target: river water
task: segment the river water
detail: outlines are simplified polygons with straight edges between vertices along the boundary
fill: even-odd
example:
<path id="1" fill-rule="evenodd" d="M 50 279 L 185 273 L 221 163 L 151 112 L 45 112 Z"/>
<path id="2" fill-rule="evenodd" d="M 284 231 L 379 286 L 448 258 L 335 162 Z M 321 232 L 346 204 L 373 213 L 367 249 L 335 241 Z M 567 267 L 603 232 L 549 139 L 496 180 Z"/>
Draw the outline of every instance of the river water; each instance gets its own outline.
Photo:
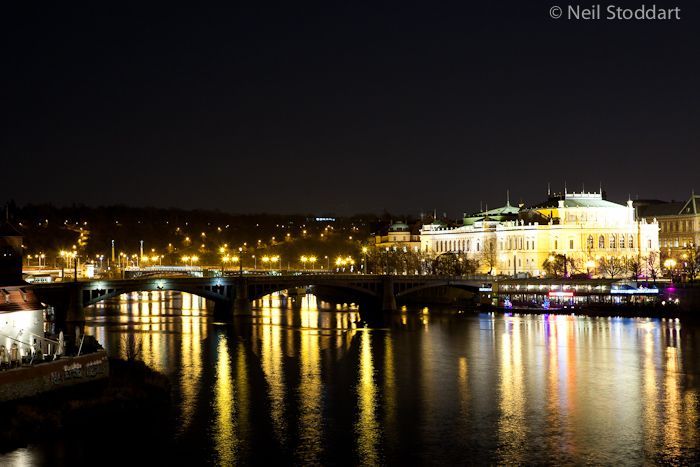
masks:
<path id="1" fill-rule="evenodd" d="M 136 420 L 126 426 L 106 420 L 83 438 L 45 441 L 0 457 L 0 464 L 58 464 L 152 462 L 160 460 L 181 465 L 290 463 L 307 465 L 320 464 L 602 464 L 687 463 L 700 462 L 700 328 L 673 320 L 596 318 L 570 316 L 481 314 L 424 309 L 399 312 L 368 328 L 353 306 L 332 307 L 309 295 L 295 299 L 275 295 L 260 301 L 251 316 L 237 318 L 233 323 L 216 323 L 211 307 L 200 297 L 176 292 L 132 293 L 92 308 L 85 331 L 96 336 L 112 356 L 124 356 L 129 334 L 141 345 L 139 358 L 171 378 L 175 421 L 149 432 L 150 420 Z"/>

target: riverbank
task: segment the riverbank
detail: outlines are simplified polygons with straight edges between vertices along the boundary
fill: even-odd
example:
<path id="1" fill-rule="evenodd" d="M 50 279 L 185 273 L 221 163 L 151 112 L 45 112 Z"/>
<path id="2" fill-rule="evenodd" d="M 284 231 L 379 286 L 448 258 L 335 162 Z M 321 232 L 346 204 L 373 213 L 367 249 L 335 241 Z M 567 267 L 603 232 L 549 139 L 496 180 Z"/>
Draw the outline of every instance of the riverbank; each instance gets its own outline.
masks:
<path id="1" fill-rule="evenodd" d="M 146 420 L 167 420 L 170 413 L 170 384 L 166 376 L 152 370 L 140 361 L 128 361 L 109 358 L 110 375 L 105 379 L 32 397 L 0 404 L 0 418 L 2 425 L 0 432 L 0 452 L 5 452 L 28 445 L 54 441 L 61 438 L 80 437 L 88 431 L 97 429 L 106 423 L 128 426 L 136 424 L 141 425 Z"/>

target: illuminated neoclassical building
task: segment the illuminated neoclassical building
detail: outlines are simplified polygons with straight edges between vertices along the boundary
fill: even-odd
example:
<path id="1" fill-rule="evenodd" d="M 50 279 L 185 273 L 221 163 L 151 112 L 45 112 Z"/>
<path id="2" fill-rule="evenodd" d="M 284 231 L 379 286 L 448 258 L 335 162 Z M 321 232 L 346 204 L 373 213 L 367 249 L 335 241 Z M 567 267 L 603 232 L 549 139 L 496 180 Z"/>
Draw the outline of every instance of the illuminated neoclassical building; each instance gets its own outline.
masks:
<path id="1" fill-rule="evenodd" d="M 375 246 L 378 248 L 388 248 L 392 247 L 399 248 L 404 248 L 411 251 L 418 251 L 421 245 L 420 242 L 420 236 L 412 232 L 410 226 L 402 222 L 396 222 L 390 226 L 386 235 L 382 235 L 380 234 L 375 236 Z"/>
<path id="2" fill-rule="evenodd" d="M 502 207 L 464 216 L 462 225 L 458 227 L 447 227 L 437 224 L 424 225 L 421 231 L 421 251 L 437 255 L 450 252 L 466 254 L 467 258 L 479 260 L 479 271 L 497 274 L 517 274 L 524 273 L 536 276 L 542 275 L 543 264 L 554 254 L 561 254 L 575 261 L 580 267 L 580 271 L 595 274 L 598 258 L 617 257 L 642 259 L 659 250 L 659 227 L 657 221 L 637 220 L 631 200 L 625 206 L 607 201 L 601 192 L 587 193 L 570 193 L 565 191 L 562 195 L 549 196 L 547 201 L 530 207 L 512 206 L 508 202 Z"/>

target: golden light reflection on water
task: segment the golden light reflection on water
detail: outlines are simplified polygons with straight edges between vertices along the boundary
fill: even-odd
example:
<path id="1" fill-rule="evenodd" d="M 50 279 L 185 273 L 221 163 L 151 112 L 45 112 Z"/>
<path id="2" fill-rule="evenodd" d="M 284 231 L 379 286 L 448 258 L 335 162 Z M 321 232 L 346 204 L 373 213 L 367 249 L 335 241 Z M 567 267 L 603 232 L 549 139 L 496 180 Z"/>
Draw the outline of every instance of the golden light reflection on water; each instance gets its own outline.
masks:
<path id="1" fill-rule="evenodd" d="M 461 356 L 458 360 L 458 389 L 460 408 L 460 413 L 464 416 L 466 416 L 468 412 L 469 392 L 468 381 L 468 362 L 466 356 Z"/>
<path id="2" fill-rule="evenodd" d="M 219 465 L 234 465 L 236 450 L 238 446 L 238 440 L 235 435 L 235 425 L 237 421 L 234 402 L 234 387 L 232 378 L 231 361 L 228 349 L 227 337 L 222 333 L 217 336 L 216 381 L 214 391 L 214 414 L 215 418 L 214 435 L 214 443 Z"/>
<path id="3" fill-rule="evenodd" d="M 200 309 L 186 308 L 183 297 L 182 332 L 180 338 L 181 367 L 180 388 L 182 403 L 182 410 L 180 432 L 185 432 L 189 426 L 196 411 L 198 403 L 198 395 L 202 373 L 202 340 L 206 338 L 206 327 L 202 327 Z"/>
<path id="4" fill-rule="evenodd" d="M 318 313 L 310 311 L 302 312 L 302 321 L 304 328 L 301 329 L 300 350 L 299 356 L 300 362 L 300 384 L 298 389 L 299 419 L 300 430 L 298 444 L 296 451 L 297 460 L 303 464 L 318 464 L 320 460 L 321 448 L 323 441 L 321 395 L 323 385 L 321 375 L 319 344 L 319 330 L 309 328 L 310 324 L 317 318 Z"/>
<path id="5" fill-rule="evenodd" d="M 396 394 L 396 380 L 394 360 L 393 340 L 391 334 L 387 333 L 384 338 L 385 352 L 384 357 L 384 399 L 383 399 L 385 411 L 385 432 L 393 435 L 396 428 L 397 407 Z"/>
<path id="6" fill-rule="evenodd" d="M 378 447 L 380 438 L 380 430 L 376 415 L 376 405 L 377 391 L 374 376 L 374 369 L 370 330 L 365 330 L 362 334 L 360 345 L 359 379 L 356 389 L 358 399 L 359 411 L 356 427 L 357 439 L 357 447 L 361 463 L 365 465 L 379 465 Z"/>
<path id="7" fill-rule="evenodd" d="M 642 392 L 642 418 L 644 425 L 644 431 L 648 434 L 644 438 L 646 452 L 654 452 L 656 441 L 655 439 L 658 428 L 656 413 L 654 409 L 658 390 L 657 383 L 657 372 L 655 360 L 656 355 L 654 351 L 655 347 L 653 330 L 648 326 L 643 326 L 643 338 L 642 348 L 644 353 L 642 361 L 642 373 L 643 371 L 641 394 Z"/>
<path id="8" fill-rule="evenodd" d="M 261 364 L 269 389 L 270 409 L 273 427 L 277 440 L 284 446 L 287 441 L 286 437 L 287 425 L 284 412 L 286 392 L 283 362 L 281 317 L 282 311 L 278 308 L 265 307 L 261 311 L 261 325 L 256 327 L 257 335 L 261 342 Z"/>
<path id="9" fill-rule="evenodd" d="M 154 368 L 178 374 L 176 388 L 182 400 L 183 432 L 199 410 L 212 410 L 212 439 L 217 463 L 238 463 L 247 450 L 249 427 L 259 420 L 270 420 L 269 441 L 293 453 L 298 464 L 315 464 L 325 460 L 334 430 L 325 431 L 331 386 L 349 375 L 357 385 L 346 402 L 358 411 L 346 422 L 354 428 L 355 439 L 349 440 L 362 463 L 383 463 L 388 452 L 384 444 L 412 438 L 404 433 L 415 431 L 416 439 L 424 440 L 437 431 L 457 443 L 470 444 L 459 436 L 485 436 L 495 449 L 494 463 L 529 463 L 536 448 L 563 464 L 586 458 L 591 464 L 623 459 L 664 461 L 682 459 L 687 452 L 698 452 L 698 413 L 697 364 L 689 366 L 687 359 L 697 358 L 689 337 L 683 337 L 679 324 L 670 321 L 603 319 L 562 316 L 494 316 L 473 320 L 441 317 L 439 313 L 403 312 L 394 322 L 395 327 L 377 340 L 377 331 L 355 330 L 360 317 L 356 309 L 341 306 L 342 312 L 328 311 L 312 295 L 292 298 L 275 295 L 261 301 L 251 320 L 235 323 L 239 330 L 252 326 L 250 340 L 209 332 L 215 349 L 204 345 L 211 324 L 202 299 L 186 294 L 141 293 L 125 296 L 116 303 L 118 333 L 131 333 L 144 339 L 141 358 Z M 199 400 L 202 376 L 214 368 L 213 402 Z M 420 424 L 409 428 L 396 422 L 406 410 L 416 410 Z M 250 399 L 264 393 L 264 413 L 254 412 Z M 102 343 L 112 344 L 103 326 L 91 327 Z M 491 430 L 484 433 L 474 429 L 486 420 Z M 632 452 L 605 456 L 621 447 Z M 635 457 L 635 449 L 644 452 L 645 458 Z M 116 343 L 123 356 L 123 343 Z"/>
<path id="10" fill-rule="evenodd" d="M 500 401 L 499 406 L 501 413 L 498 425 L 499 435 L 499 454 L 502 462 L 507 464 L 518 463 L 526 435 L 524 420 L 525 397 L 523 383 L 522 351 L 520 318 L 512 318 L 506 321 L 505 329 L 501 337 L 500 388 Z"/>

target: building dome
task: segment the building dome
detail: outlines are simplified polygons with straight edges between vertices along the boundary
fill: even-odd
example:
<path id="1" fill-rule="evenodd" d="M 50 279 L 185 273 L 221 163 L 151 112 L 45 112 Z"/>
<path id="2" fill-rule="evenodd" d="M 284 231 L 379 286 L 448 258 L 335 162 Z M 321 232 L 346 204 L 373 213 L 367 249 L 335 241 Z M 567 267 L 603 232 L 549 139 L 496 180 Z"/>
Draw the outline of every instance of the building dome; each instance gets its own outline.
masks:
<path id="1" fill-rule="evenodd" d="M 396 222 L 391 225 L 389 229 L 390 232 L 402 232 L 409 231 L 409 226 L 406 224 L 402 222 Z"/>

